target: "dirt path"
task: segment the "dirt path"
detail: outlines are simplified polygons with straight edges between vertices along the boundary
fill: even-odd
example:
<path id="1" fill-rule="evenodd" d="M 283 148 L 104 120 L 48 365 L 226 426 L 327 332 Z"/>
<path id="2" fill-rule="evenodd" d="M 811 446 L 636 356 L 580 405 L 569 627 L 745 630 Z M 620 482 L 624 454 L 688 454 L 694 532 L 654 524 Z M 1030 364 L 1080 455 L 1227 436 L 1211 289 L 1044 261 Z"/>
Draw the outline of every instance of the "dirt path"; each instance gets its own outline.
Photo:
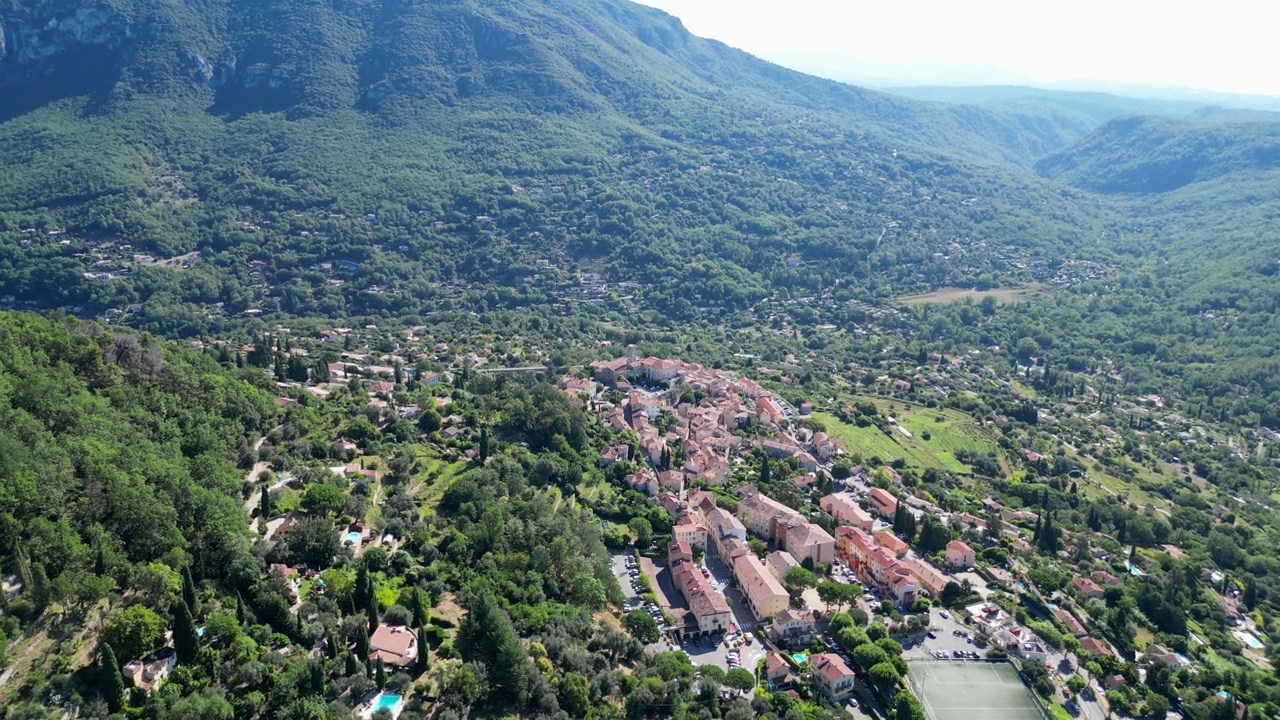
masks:
<path id="1" fill-rule="evenodd" d="M 17 651 L 8 658 L 8 664 L 5 670 L 0 673 L 0 689 L 4 688 L 12 678 L 25 676 L 35 662 L 51 646 L 51 641 L 45 632 L 41 624 L 39 629 L 34 634 L 21 636 L 13 641 L 10 647 L 11 653 L 14 646 L 18 646 Z"/>
<path id="2" fill-rule="evenodd" d="M 244 478 L 244 483 L 255 483 L 260 474 L 269 469 L 269 463 L 261 461 L 255 463 L 251 469 L 246 474 Z M 273 432 L 282 428 L 282 425 L 278 425 L 254 443 L 253 448 L 255 454 L 259 452 L 267 437 Z"/>
<path id="3" fill-rule="evenodd" d="M 52 649 L 53 641 L 47 633 L 47 628 L 52 621 L 50 615 L 46 612 L 27 630 L 34 630 L 33 634 L 25 634 L 12 642 L 9 647 L 11 653 L 6 669 L 0 673 L 0 688 L 4 688 L 12 679 L 25 677 L 46 652 Z M 87 641 L 101 629 L 105 609 L 103 601 L 87 612 L 84 624 L 70 640 L 77 645 L 77 650 L 70 662 L 69 668 L 73 670 L 92 663 L 95 644 Z"/>

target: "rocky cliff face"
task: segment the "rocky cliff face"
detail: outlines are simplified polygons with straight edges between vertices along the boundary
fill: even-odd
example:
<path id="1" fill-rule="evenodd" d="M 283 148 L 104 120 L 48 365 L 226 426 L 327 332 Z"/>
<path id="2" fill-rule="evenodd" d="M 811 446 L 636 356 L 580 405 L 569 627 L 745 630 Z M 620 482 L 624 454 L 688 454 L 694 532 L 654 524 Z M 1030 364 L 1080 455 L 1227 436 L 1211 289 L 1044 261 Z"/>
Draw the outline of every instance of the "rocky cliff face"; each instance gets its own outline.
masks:
<path id="1" fill-rule="evenodd" d="M 0 27 L 3 31 L 0 41 L 0 62 L 10 65 L 29 66 L 45 62 L 79 46 L 94 46 L 110 50 L 119 50 L 132 35 L 132 30 L 126 18 L 115 10 L 105 6 L 84 6 L 52 16 L 36 17 L 0 17 Z"/>

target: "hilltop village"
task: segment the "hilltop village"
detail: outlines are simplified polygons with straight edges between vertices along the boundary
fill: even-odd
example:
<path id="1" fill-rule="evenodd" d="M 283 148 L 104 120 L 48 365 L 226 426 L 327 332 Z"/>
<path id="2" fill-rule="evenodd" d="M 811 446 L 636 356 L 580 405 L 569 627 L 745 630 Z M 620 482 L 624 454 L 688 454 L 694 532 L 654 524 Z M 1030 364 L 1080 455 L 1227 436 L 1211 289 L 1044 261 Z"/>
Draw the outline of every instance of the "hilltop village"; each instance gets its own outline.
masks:
<path id="1" fill-rule="evenodd" d="M 1064 688 L 1072 670 L 1092 669 L 1101 687 L 1092 706 L 1101 714 L 1110 703 L 1126 706 L 1119 673 L 1125 656 L 1133 653 L 1176 670 L 1192 666 L 1188 648 L 1205 643 L 1194 631 L 1166 646 L 1154 641 L 1135 647 L 1130 636 L 1119 651 L 1109 638 L 1113 625 L 1106 611 L 1130 581 L 1144 582 L 1143 557 L 1125 545 L 1125 533 L 1073 532 L 1052 526 L 1054 514 L 1036 501 L 1007 505 L 989 495 L 960 502 L 928 492 L 898 464 L 850 464 L 851 453 L 820 428 L 810 403 L 793 404 L 753 380 L 685 361 L 636 356 L 633 346 L 625 357 L 594 363 L 589 372 L 564 377 L 557 386 L 627 441 L 602 452 L 601 466 L 627 468 L 615 475 L 662 507 L 672 518 L 668 543 L 632 569 L 635 590 L 674 586 L 676 593 L 653 592 L 665 630 L 678 640 L 725 633 L 727 628 L 762 627 L 778 648 L 806 647 L 822 634 L 822 617 L 846 605 L 882 618 L 891 634 L 908 646 L 907 657 L 938 658 L 1006 655 L 1050 667 L 1052 682 Z M 1246 646 L 1261 644 L 1238 587 L 1232 591 L 1223 573 L 1207 568 L 1202 576 L 1218 622 L 1264 670 L 1271 662 Z M 828 635 L 816 643 L 834 654 L 814 675 L 855 676 L 853 659 Z M 1024 446 L 1011 459 L 1016 475 L 1030 477 L 1051 465 L 1043 454 Z M 939 621 L 929 609 L 955 608 L 960 647 L 936 640 Z M 1065 584 L 1033 558 L 1044 552 L 1065 558 L 1072 579 Z M 1051 491 L 1076 494 L 1085 474 L 1074 466 Z M 1157 510 L 1153 532 L 1166 537 L 1167 511 Z M 887 432 L 910 438 L 913 431 L 889 418 Z M 768 496 L 764 488 L 779 488 L 787 502 Z M 785 653 L 766 660 L 781 672 Z M 854 588 L 850 594 L 831 587 L 834 582 Z"/>
<path id="2" fill-rule="evenodd" d="M 458 647 L 473 606 L 458 580 L 496 531 L 474 512 L 474 498 L 514 482 L 529 483 L 520 500 L 562 519 L 507 528 L 561 529 L 537 542 L 557 549 L 561 590 L 592 609 L 601 639 L 629 661 L 678 653 L 703 677 L 724 675 L 779 708 L 821 702 L 855 716 L 901 702 L 899 689 L 930 663 L 959 659 L 1014 660 L 1041 697 L 1095 720 L 1111 714 L 1152 715 L 1179 702 L 1187 717 L 1208 720 L 1225 666 L 1271 672 L 1276 626 L 1262 609 L 1272 596 L 1266 558 L 1247 558 L 1244 549 L 1270 512 L 1265 484 L 1228 471 L 1256 467 L 1275 447 L 1266 428 L 1228 434 L 1155 396 L 1123 397 L 1088 380 L 1066 397 L 1048 392 L 1058 371 L 1031 360 L 1010 372 L 990 350 L 951 355 L 884 348 L 877 358 L 834 367 L 815 352 L 691 362 L 680 354 L 642 356 L 635 345 L 600 339 L 592 362 L 554 363 L 548 348 L 521 336 L 438 336 L 427 325 L 394 330 L 370 327 L 309 330 L 280 327 L 245 342 L 193 342 L 193 350 L 274 398 L 260 441 L 240 447 L 243 508 L 262 568 L 245 587 L 246 627 L 272 657 L 335 654 L 331 692 L 367 717 L 460 702 L 450 685 L 463 666 Z M 144 698 L 190 668 L 186 626 L 121 647 L 120 674 Z M 106 619 L 164 628 L 144 592 L 138 609 Z M 197 602 L 191 622 L 216 624 L 236 609 Z M 22 607 L 26 582 L 9 575 L 4 596 Z M 222 629 L 196 645 L 231 653 Z M 590 550 L 585 556 L 567 543 L 565 531 Z M 348 669 L 343 652 L 366 659 Z M 483 578 L 506 572 L 488 562 Z M 508 605 L 518 616 L 540 610 Z"/>

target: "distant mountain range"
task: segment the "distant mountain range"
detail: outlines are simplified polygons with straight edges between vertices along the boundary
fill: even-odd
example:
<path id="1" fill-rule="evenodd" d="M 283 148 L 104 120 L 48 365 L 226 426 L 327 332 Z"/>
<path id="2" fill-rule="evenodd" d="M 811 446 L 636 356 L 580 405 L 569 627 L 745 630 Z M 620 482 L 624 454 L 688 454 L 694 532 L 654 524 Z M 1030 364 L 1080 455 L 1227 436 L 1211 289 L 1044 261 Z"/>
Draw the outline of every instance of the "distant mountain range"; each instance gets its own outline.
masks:
<path id="1" fill-rule="evenodd" d="M 425 312 L 457 301 L 438 289 L 443 281 L 507 286 L 548 258 L 568 268 L 588 261 L 613 277 L 646 280 L 669 317 L 691 312 L 686 288 L 699 286 L 702 301 L 747 308 L 781 285 L 829 286 L 855 278 L 866 296 L 947 285 L 1043 280 L 1035 263 L 1008 261 L 1017 252 L 1042 258 L 1103 257 L 1115 248 L 1086 241 L 1127 220 L 1110 196 L 1171 191 L 1201 182 L 1268 173 L 1275 160 L 1270 115 L 1189 103 L 1012 87 L 899 89 L 904 97 L 801 74 L 691 34 L 671 15 L 622 0 L 448 0 L 390 3 L 325 0 L 97 0 L 0 0 L 0 145 L 9 171 L 0 175 L 0 280 L 15 300 L 101 312 L 141 306 L 132 321 L 172 332 L 198 332 L 222 314 L 254 309 L 285 314 Z M 103 258 L 104 242 L 165 259 L 196 253 L 203 261 L 188 272 Z M 955 243 L 980 243 L 983 250 L 960 262 L 944 257 Z M 549 303 L 547 296 L 504 293 L 490 304 Z M 66 243 L 32 243 L 35 230 L 56 230 Z M 320 274 L 321 266 L 360 268 L 343 279 Z M 809 263 L 803 276 L 783 266 Z"/>

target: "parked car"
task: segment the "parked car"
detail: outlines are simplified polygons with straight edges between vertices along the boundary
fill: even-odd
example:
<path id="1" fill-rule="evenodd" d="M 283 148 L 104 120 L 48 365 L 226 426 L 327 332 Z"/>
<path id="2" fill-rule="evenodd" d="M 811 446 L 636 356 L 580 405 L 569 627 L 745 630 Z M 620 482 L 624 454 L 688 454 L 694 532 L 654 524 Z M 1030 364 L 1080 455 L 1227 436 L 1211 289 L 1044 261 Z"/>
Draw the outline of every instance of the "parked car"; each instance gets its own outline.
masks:
<path id="1" fill-rule="evenodd" d="M 937 633 L 931 630 L 927 632 L 927 637 L 930 639 L 937 639 Z"/>

